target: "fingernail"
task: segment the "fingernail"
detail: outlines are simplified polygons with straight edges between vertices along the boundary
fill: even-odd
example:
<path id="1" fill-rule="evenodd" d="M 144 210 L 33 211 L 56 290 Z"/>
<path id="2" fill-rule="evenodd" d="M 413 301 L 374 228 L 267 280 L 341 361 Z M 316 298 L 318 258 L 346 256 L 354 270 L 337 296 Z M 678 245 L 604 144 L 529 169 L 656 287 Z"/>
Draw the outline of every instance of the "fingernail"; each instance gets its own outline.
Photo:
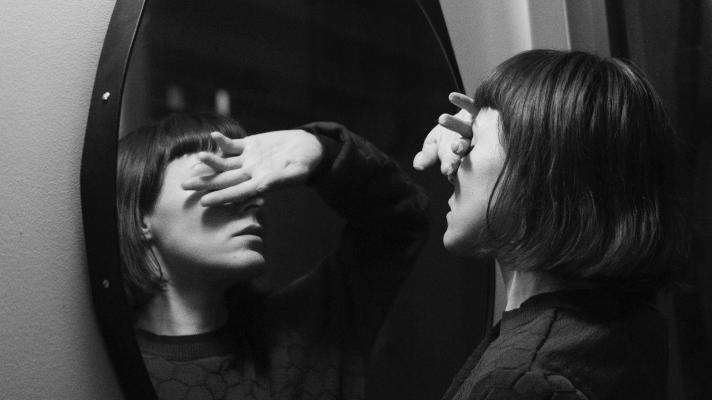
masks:
<path id="1" fill-rule="evenodd" d="M 461 140 L 460 142 L 458 142 L 455 149 L 455 153 L 459 155 L 460 154 L 464 151 L 464 145 Z"/>

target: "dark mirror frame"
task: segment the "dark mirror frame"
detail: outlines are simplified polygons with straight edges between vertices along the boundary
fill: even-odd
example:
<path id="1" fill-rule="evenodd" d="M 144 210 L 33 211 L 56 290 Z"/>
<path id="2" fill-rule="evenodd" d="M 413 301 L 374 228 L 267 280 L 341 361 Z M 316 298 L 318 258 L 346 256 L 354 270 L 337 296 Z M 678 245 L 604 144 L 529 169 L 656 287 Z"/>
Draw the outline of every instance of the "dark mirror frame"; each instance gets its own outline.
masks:
<path id="1" fill-rule="evenodd" d="M 101 52 L 94 83 L 83 147 L 80 184 L 86 252 L 94 311 L 110 358 L 120 385 L 126 398 L 135 399 L 155 399 L 156 396 L 134 337 L 130 316 L 131 312 L 123 287 L 118 244 L 118 224 L 115 207 L 116 197 L 116 165 L 121 102 L 129 60 L 146 2 L 145 0 L 117 0 L 109 24 Z"/>
<path id="2" fill-rule="evenodd" d="M 156 399 L 155 393 L 136 342 L 130 316 L 131 312 L 123 287 L 118 244 L 118 225 L 115 207 L 116 191 L 116 169 L 118 138 L 122 96 L 129 63 L 136 36 L 148 0 L 117 0 L 108 27 L 97 68 L 90 106 L 83 149 L 80 180 L 83 221 L 87 261 L 94 309 L 106 347 L 126 399 Z M 459 91 L 464 90 L 440 5 L 439 0 L 413 0 L 418 4 L 435 35 L 450 67 L 451 74 Z M 494 288 L 490 292 L 488 309 L 492 310 Z M 493 283 L 494 275 L 490 268 L 490 279 Z"/>

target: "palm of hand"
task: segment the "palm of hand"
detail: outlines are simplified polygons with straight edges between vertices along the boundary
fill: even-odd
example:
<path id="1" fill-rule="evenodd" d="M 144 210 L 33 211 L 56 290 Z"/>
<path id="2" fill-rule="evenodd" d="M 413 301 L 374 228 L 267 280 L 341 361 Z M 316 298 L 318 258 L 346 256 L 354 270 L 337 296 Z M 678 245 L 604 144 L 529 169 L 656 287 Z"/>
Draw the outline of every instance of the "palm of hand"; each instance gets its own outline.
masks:
<path id="1" fill-rule="evenodd" d="M 182 184 L 184 189 L 208 191 L 201 197 L 201 203 L 206 206 L 244 201 L 264 193 L 288 186 L 296 185 L 304 182 L 321 161 L 323 153 L 322 145 L 313 135 L 301 130 L 267 132 L 250 136 L 243 139 L 230 139 L 217 132 L 211 134 L 223 154 L 202 152 L 198 154 L 199 159 L 213 169 L 216 174 L 192 178 Z"/>
<path id="2" fill-rule="evenodd" d="M 323 151 L 320 142 L 312 135 L 306 132 L 298 130 L 290 131 L 276 131 L 250 136 L 244 139 L 244 151 L 236 157 L 241 159 L 241 169 L 248 174 L 255 183 L 257 192 L 261 193 L 282 187 L 303 183 L 317 166 L 321 160 Z"/>

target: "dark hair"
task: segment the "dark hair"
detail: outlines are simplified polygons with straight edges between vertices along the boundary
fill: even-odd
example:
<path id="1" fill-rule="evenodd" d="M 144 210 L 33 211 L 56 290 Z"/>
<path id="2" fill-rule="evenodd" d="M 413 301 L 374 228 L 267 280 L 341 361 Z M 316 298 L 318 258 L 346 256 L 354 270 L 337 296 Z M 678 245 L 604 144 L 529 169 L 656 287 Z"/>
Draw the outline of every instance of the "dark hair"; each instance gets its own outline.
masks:
<path id="1" fill-rule="evenodd" d="M 687 236 L 677 184 L 681 162 L 681 143 L 671 127 L 660 99 L 652 87 L 635 67 L 615 58 L 602 58 L 588 53 L 547 50 L 534 50 L 518 54 L 499 65 L 477 90 L 474 99 L 476 108 L 491 108 L 499 111 L 501 119 L 501 140 L 506 153 L 504 166 L 489 200 L 485 251 L 495 254 L 502 263 L 514 265 L 517 269 L 547 271 L 571 278 L 595 280 L 633 291 L 651 291 L 667 285 L 687 257 Z"/>
<path id="2" fill-rule="evenodd" d="M 119 142 L 117 174 L 117 209 L 121 258 L 126 292 L 132 305 L 138 307 L 144 304 L 154 295 L 162 290 L 166 283 L 159 264 L 142 234 L 142 217 L 153 209 L 162 186 L 165 168 L 171 161 L 184 155 L 205 151 L 217 151 L 217 146 L 208 134 L 214 131 L 218 131 L 231 138 L 241 138 L 246 135 L 241 126 L 235 121 L 229 118 L 208 114 L 190 114 L 188 115 L 172 115 L 152 125 L 142 127 L 122 138 Z"/>

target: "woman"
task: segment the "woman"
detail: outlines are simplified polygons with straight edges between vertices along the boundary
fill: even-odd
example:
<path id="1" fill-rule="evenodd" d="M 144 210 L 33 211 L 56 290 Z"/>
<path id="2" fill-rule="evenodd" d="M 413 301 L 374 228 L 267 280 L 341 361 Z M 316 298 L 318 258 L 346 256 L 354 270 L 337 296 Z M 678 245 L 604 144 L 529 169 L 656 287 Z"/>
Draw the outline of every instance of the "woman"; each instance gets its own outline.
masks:
<path id="1" fill-rule="evenodd" d="M 296 130 L 269 132 L 247 137 L 234 120 L 210 115 L 176 115 L 134 132 L 120 141 L 118 174 L 118 209 L 122 256 L 127 292 L 134 305 L 137 337 L 149 373 L 159 398 L 172 399 L 361 399 L 364 394 L 364 365 L 381 323 L 426 235 L 425 197 L 394 162 L 364 140 L 334 123 L 313 123 Z M 265 192 L 304 183 L 314 188 L 326 202 L 348 220 L 338 249 L 307 275 L 276 293 L 257 294 L 249 284 L 265 270 L 260 212 Z"/>
<path id="2" fill-rule="evenodd" d="M 656 291 L 669 284 L 685 258 L 687 244 L 676 181 L 680 149 L 655 90 L 635 68 L 617 59 L 606 59 L 580 52 L 533 50 L 515 56 L 498 66 L 478 88 L 473 99 L 460 94 L 451 94 L 451 101 L 462 109 L 457 115 L 443 115 L 413 162 L 419 170 L 441 161 L 441 170 L 454 184 L 443 242 L 449 251 L 465 256 L 492 255 L 504 278 L 507 298 L 505 312 L 456 376 L 442 399 L 654 399 L 666 397 L 667 365 L 666 326 L 660 313 L 652 306 Z"/>

